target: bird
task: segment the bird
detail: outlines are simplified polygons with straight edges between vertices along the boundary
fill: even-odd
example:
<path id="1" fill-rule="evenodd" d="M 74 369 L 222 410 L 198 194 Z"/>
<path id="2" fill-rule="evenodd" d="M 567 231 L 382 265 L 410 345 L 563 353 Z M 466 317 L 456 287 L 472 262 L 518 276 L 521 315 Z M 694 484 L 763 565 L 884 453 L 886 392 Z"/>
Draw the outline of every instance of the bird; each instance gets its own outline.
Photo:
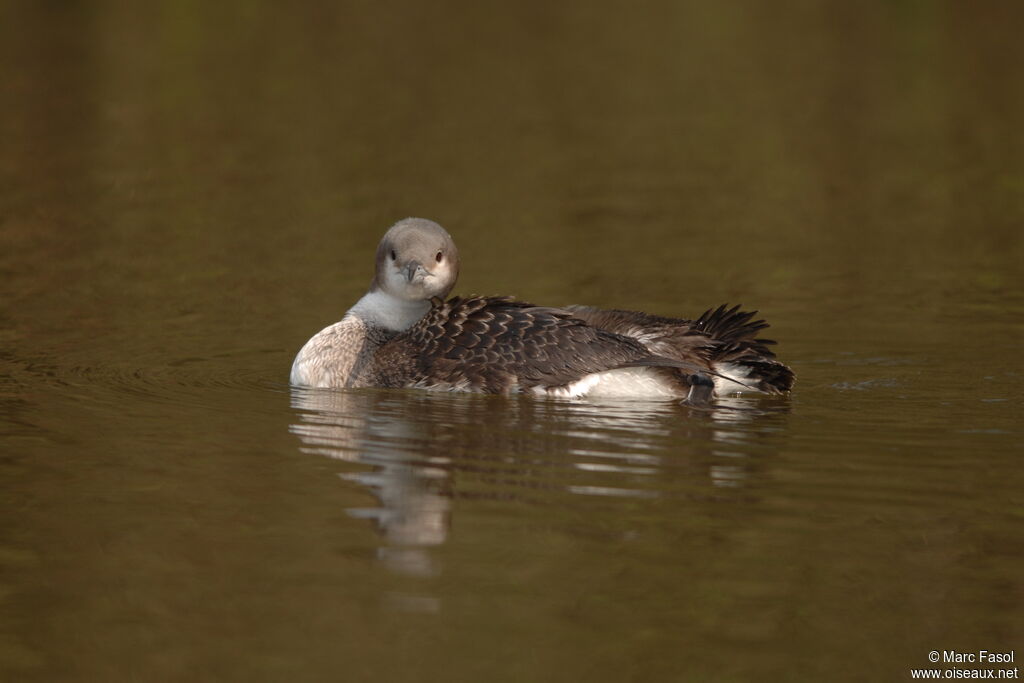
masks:
<path id="1" fill-rule="evenodd" d="M 791 369 L 776 359 L 770 347 L 775 341 L 756 337 L 768 324 L 736 306 L 710 308 L 696 319 L 671 318 L 636 311 L 604 309 L 579 305 L 560 307 L 537 306 L 508 296 L 458 296 L 446 299 L 456 283 L 461 263 L 453 237 L 438 223 L 424 218 L 406 218 L 395 223 L 384 235 L 376 250 L 374 276 L 367 292 L 338 321 L 315 334 L 296 354 L 289 377 L 292 386 L 319 388 L 410 388 L 500 394 L 527 393 L 564 398 L 595 397 L 675 398 L 693 405 L 706 405 L 717 396 L 748 391 L 778 394 L 789 392 L 796 377 Z"/>

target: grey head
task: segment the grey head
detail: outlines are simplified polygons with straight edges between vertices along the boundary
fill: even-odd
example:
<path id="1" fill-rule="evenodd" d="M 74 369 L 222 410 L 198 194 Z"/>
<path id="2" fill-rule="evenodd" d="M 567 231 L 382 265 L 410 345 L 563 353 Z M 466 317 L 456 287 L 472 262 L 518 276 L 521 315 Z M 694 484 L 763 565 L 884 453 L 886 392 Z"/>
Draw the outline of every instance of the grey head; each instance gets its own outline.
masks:
<path id="1" fill-rule="evenodd" d="M 393 225 L 383 237 L 377 249 L 375 276 L 370 288 L 370 292 L 381 291 L 406 301 L 425 301 L 433 297 L 445 298 L 455 285 L 459 271 L 459 258 L 457 249 L 450 235 L 438 223 L 422 218 L 406 218 Z"/>

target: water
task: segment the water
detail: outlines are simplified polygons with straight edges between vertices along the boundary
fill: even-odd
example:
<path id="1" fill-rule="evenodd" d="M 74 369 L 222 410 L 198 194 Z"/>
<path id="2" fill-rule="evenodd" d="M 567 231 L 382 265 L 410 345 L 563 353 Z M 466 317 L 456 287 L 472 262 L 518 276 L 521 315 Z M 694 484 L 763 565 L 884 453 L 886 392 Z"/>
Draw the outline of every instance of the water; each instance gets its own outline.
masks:
<path id="1" fill-rule="evenodd" d="M 1021 7 L 991 3 L 658 4 L 650 6 L 521 3 L 507 7 L 313 4 L 302 10 L 223 3 L 9 3 L 0 8 L 0 445 L 0 672 L 13 681 L 228 680 L 906 680 L 932 650 L 1024 650 L 1021 442 L 1024 321 L 1024 90 L 1019 83 Z M 464 260 L 459 292 L 504 293 L 547 304 L 581 303 L 690 316 L 727 300 L 760 308 L 799 379 L 792 397 L 731 399 L 703 412 L 664 402 L 585 402 L 364 390 L 341 393 L 291 391 L 284 382 L 295 350 L 366 290 L 376 241 L 391 222 L 408 214 L 436 218 L 454 234 Z"/>

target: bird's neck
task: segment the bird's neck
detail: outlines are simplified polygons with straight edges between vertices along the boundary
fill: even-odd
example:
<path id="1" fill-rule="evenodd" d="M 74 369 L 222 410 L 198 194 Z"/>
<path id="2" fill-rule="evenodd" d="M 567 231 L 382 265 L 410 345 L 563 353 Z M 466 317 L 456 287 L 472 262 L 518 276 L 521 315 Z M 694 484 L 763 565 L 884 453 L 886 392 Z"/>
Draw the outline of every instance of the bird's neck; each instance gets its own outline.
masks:
<path id="1" fill-rule="evenodd" d="M 421 319 L 430 308 L 431 304 L 427 301 L 409 301 L 392 295 L 381 289 L 371 289 L 349 310 L 349 314 L 358 317 L 366 323 L 372 325 L 395 332 L 401 332 L 409 328 Z"/>

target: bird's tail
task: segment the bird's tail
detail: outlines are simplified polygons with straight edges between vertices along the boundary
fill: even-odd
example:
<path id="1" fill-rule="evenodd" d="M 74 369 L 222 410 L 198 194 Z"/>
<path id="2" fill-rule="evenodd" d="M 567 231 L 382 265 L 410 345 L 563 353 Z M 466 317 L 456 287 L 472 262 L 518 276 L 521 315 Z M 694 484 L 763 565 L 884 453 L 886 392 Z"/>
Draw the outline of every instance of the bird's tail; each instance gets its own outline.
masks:
<path id="1" fill-rule="evenodd" d="M 716 309 L 710 309 L 692 323 L 694 331 L 707 336 L 713 343 L 708 350 L 711 366 L 716 372 L 715 378 L 716 390 L 719 394 L 747 390 L 751 387 L 767 393 L 784 393 L 791 389 L 796 376 L 789 367 L 775 359 L 775 353 L 769 348 L 776 343 L 771 339 L 758 338 L 757 334 L 769 325 L 763 320 L 752 320 L 758 311 L 743 312 L 738 305 L 730 308 L 723 304 Z"/>

